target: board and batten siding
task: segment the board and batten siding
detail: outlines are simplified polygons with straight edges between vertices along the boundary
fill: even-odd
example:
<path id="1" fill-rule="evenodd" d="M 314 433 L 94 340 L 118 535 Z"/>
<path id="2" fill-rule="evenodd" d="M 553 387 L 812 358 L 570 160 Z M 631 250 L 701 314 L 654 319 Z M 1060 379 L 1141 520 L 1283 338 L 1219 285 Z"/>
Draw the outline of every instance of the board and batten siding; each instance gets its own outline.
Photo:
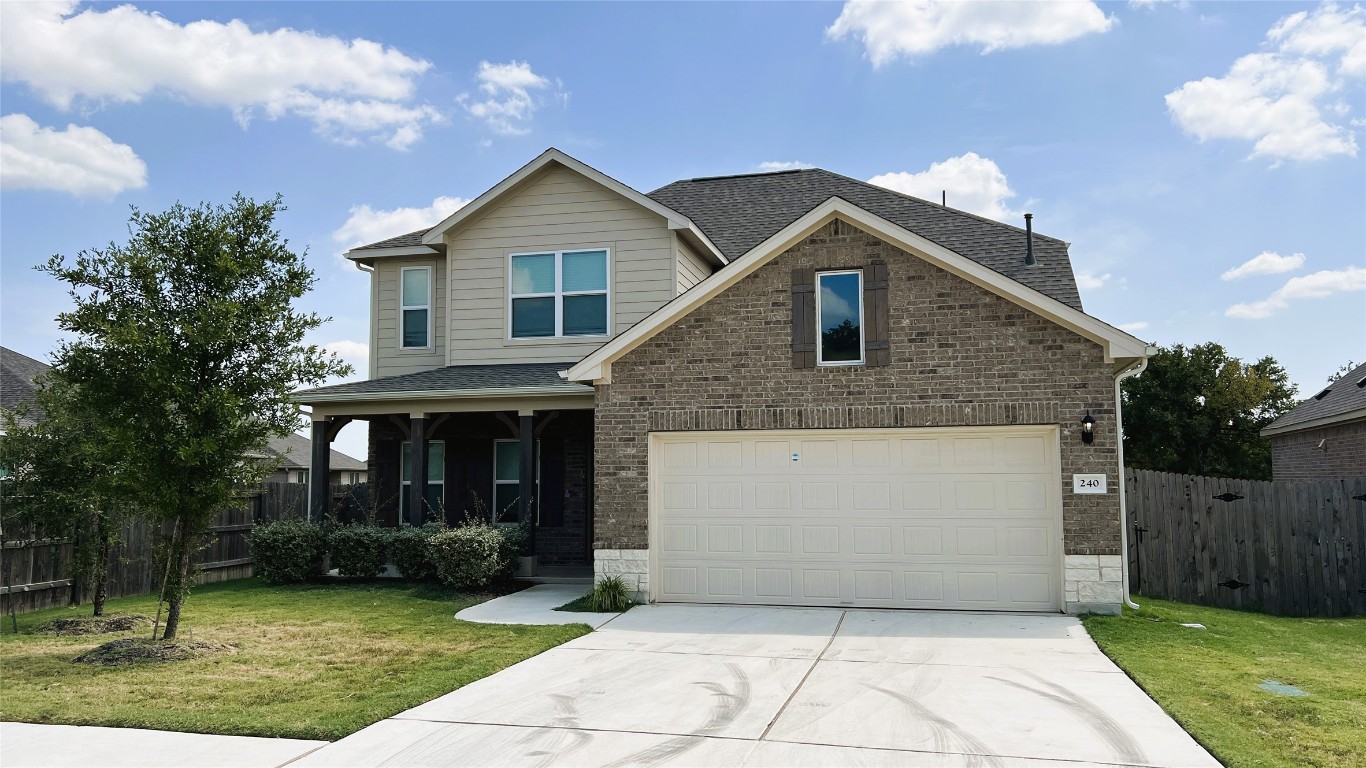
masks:
<path id="1" fill-rule="evenodd" d="M 376 304 L 373 322 L 374 348 L 372 377 L 381 377 L 399 375 L 435 369 L 446 365 L 446 320 L 447 270 L 444 260 L 434 258 L 430 259 L 377 259 L 373 280 L 377 287 Z M 414 350 L 402 350 L 399 329 L 400 278 L 402 267 L 433 266 L 432 285 L 432 336 L 430 349 Z"/>
<path id="2" fill-rule="evenodd" d="M 680 295 L 712 274 L 712 267 L 675 234 L 674 238 L 676 257 L 676 292 Z"/>
<path id="3" fill-rule="evenodd" d="M 446 236 L 450 309 L 447 318 L 449 349 L 449 364 L 562 362 L 580 359 L 604 343 L 603 336 L 582 341 L 549 339 L 509 340 L 507 283 L 509 253 L 598 248 L 609 248 L 611 335 L 619 334 L 676 296 L 674 238 L 664 218 L 561 166 L 554 166 L 525 182 L 521 189 Z"/>

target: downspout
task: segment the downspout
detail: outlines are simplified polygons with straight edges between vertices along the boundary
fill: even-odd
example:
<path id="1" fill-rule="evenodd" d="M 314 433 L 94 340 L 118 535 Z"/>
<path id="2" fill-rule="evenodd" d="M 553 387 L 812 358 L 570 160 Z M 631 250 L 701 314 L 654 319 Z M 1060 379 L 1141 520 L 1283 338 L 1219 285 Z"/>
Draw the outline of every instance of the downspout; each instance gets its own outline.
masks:
<path id="1" fill-rule="evenodd" d="M 1126 487 L 1123 438 L 1121 383 L 1124 379 L 1140 374 L 1147 368 L 1148 358 L 1144 358 L 1136 364 L 1124 370 L 1115 377 L 1115 404 L 1117 448 L 1119 472 L 1118 480 L 1121 521 L 1122 585 L 1125 605 L 1132 609 L 1140 609 L 1139 605 L 1130 599 L 1130 578 L 1128 558 L 1128 527 L 1126 497 Z"/>

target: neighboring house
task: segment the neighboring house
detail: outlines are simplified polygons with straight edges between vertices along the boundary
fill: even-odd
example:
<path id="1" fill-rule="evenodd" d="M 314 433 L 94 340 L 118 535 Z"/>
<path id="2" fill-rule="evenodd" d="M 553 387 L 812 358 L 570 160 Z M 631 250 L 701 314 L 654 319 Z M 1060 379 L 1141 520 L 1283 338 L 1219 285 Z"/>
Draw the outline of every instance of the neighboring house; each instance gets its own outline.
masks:
<path id="1" fill-rule="evenodd" d="M 652 601 L 1056 611 L 1117 611 L 1125 596 L 1117 379 L 1140 370 L 1151 350 L 1144 342 L 1084 313 L 1064 242 L 817 169 L 686 180 L 643 194 L 552 148 L 432 228 L 351 250 L 346 256 L 371 275 L 370 379 L 296 393 L 312 410 L 314 440 L 319 450 L 351 419 L 369 420 L 371 482 L 391 524 L 444 514 L 452 522 L 487 507 L 499 522 L 528 521 L 540 564 L 591 564 L 598 575 L 620 575 Z M 313 509 L 328 503 L 315 487 Z"/>
<path id="2" fill-rule="evenodd" d="M 1271 439 L 1273 479 L 1281 481 L 1366 477 L 1366 363 L 1348 372 L 1319 392 L 1264 428 L 1260 434 Z"/>
<path id="3" fill-rule="evenodd" d="M 269 482 L 307 483 L 309 479 L 311 440 L 296 434 L 283 437 L 273 437 L 268 438 L 267 455 L 262 457 L 276 468 L 264 481 Z M 368 471 L 366 463 L 335 450 L 330 450 L 328 475 L 330 484 L 356 485 L 367 481 Z"/>
<path id="4" fill-rule="evenodd" d="M 18 419 L 21 424 L 32 423 L 43 416 L 35 405 L 35 390 L 38 377 L 49 369 L 48 365 L 4 347 L 0 347 L 0 410 L 19 413 Z"/>

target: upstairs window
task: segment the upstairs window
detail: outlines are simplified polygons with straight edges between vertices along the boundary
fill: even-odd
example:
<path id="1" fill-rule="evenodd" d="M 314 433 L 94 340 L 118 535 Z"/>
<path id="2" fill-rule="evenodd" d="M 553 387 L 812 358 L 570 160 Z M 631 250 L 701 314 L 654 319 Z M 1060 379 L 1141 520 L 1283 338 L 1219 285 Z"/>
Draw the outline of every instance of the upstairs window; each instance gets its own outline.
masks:
<path id="1" fill-rule="evenodd" d="M 864 363 L 863 311 L 862 302 L 863 295 L 862 272 L 858 270 L 823 272 L 816 274 L 817 356 L 817 365 L 858 365 Z"/>
<path id="2" fill-rule="evenodd" d="M 511 338 L 544 338 L 608 335 L 608 250 L 592 250 L 516 254 L 510 255 L 509 276 L 509 325 Z"/>
<path id="3" fill-rule="evenodd" d="M 401 347 L 405 349 L 423 349 L 431 347 L 431 307 L 432 267 L 406 267 L 401 269 Z"/>

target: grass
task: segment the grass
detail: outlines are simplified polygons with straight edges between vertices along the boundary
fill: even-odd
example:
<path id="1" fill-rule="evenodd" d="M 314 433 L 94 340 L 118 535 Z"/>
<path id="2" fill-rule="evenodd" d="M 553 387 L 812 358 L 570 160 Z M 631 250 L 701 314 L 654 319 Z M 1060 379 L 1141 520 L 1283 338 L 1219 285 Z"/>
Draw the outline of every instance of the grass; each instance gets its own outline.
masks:
<path id="1" fill-rule="evenodd" d="M 1141 598 L 1142 610 L 1118 616 L 1087 616 L 1085 626 L 1100 647 L 1211 753 L 1230 768 L 1296 767 L 1353 768 L 1366 765 L 1366 617 L 1335 619 L 1286 618 Z M 1258 688 L 1265 679 L 1295 685 L 1311 694 L 1305 697 L 1284 697 Z M 1206 631 L 1181 627 L 1182 623 L 1204 623 Z"/>
<path id="2" fill-rule="evenodd" d="M 87 614 L 89 607 L 41 611 L 19 617 L 19 634 L 14 634 L 7 616 L 0 637 L 0 721 L 134 727 L 193 732 L 334 740 L 384 718 L 458 688 L 590 631 L 586 625 L 552 626 L 483 625 L 454 620 L 453 613 L 492 596 L 458 594 L 439 587 L 385 580 L 366 583 L 275 586 L 253 579 L 199 587 L 190 595 L 178 640 L 233 644 L 235 652 L 171 663 L 108 667 L 71 664 L 73 657 L 115 638 L 149 635 L 149 630 L 77 637 L 34 634 L 32 628 L 53 618 Z M 155 614 L 154 596 L 109 600 L 107 612 Z"/>

